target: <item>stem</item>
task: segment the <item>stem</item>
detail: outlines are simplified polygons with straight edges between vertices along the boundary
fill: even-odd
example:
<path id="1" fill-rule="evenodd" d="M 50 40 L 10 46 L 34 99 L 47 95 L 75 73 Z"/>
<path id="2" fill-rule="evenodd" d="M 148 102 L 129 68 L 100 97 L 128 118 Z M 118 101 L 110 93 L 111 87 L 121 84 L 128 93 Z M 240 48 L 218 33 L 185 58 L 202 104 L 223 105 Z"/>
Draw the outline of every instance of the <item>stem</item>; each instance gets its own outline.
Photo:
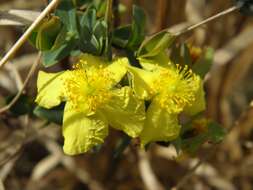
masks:
<path id="1" fill-rule="evenodd" d="M 41 55 L 41 53 L 39 53 L 37 60 L 34 62 L 26 78 L 22 87 L 18 93 L 11 101 L 9 104 L 2 108 L 0 108 L 0 114 L 7 111 L 8 110 L 16 103 L 22 94 L 30 79 L 34 73 L 37 67 L 40 63 Z"/>
<path id="2" fill-rule="evenodd" d="M 60 1 L 61 0 L 52 0 L 51 2 L 43 11 L 36 19 L 32 24 L 19 39 L 12 47 L 2 59 L 0 62 L 0 68 L 4 66 L 6 63 L 17 51 L 25 42 L 29 37 L 30 35 L 33 31 L 40 23 L 43 19 L 45 17 L 55 8 Z"/>
<path id="3" fill-rule="evenodd" d="M 183 34 L 187 33 L 201 26 L 210 22 L 219 18 L 235 11 L 240 9 L 242 7 L 238 6 L 234 6 L 232 7 L 227 9 L 219 13 L 204 20 L 189 27 L 185 29 L 174 34 L 174 35 L 179 36 Z"/>
<path id="4" fill-rule="evenodd" d="M 112 8 L 113 10 L 113 0 L 107 0 L 107 4 L 105 16 L 105 20 L 107 24 L 107 36 L 106 34 L 107 38 L 106 41 L 105 54 L 110 61 L 112 59 L 111 44 L 111 36 L 112 26 L 113 12 Z"/>
<path id="5" fill-rule="evenodd" d="M 112 18 L 113 10 L 112 12 L 113 4 L 113 0 L 107 0 L 106 14 L 105 17 L 106 21 L 108 25 L 108 31 L 110 31 L 112 26 Z"/>

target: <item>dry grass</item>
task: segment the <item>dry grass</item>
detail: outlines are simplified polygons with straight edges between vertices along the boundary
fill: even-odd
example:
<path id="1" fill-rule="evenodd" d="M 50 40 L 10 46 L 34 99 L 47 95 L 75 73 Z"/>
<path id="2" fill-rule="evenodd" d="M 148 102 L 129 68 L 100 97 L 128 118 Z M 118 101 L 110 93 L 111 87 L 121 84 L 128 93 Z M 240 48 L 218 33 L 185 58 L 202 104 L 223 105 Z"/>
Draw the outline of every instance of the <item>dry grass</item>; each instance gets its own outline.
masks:
<path id="1" fill-rule="evenodd" d="M 99 153 L 87 154 L 75 157 L 67 157 L 63 155 L 61 149 L 62 139 L 59 126 L 51 125 L 46 128 L 42 128 L 43 121 L 25 116 L 17 118 L 8 113 L 0 114 L 0 190 L 3 182 L 6 190 L 71 190 L 87 189 L 94 190 L 140 190 L 144 189 L 151 190 L 170 189 L 182 181 L 199 159 L 203 159 L 203 164 L 186 179 L 179 189 L 192 190 L 207 190 L 211 189 L 224 190 L 253 190 L 253 110 L 251 101 L 253 97 L 253 53 L 253 19 L 235 12 L 194 31 L 181 39 L 202 47 L 212 46 L 216 51 L 214 64 L 206 79 L 206 85 L 208 105 L 207 116 L 219 122 L 230 131 L 223 143 L 214 147 L 206 145 L 199 151 L 198 159 L 182 158 L 177 161 L 173 159 L 174 150 L 153 145 L 148 153 L 138 152 L 138 148 L 132 145 L 125 151 L 121 159 L 113 160 L 113 151 L 120 136 L 118 132 L 112 131 L 105 144 Z M 190 0 L 159 0 L 155 1 L 149 0 L 134 1 L 147 10 L 149 20 L 147 31 L 151 33 L 183 23 L 196 23 L 231 6 L 231 0 L 214 0 L 210 1 Z M 18 52 L 13 60 L 14 64 L 8 63 L 0 73 L 0 105 L 3 105 L 3 100 L 5 96 L 15 93 L 21 87 L 29 69 L 36 58 L 36 51 L 27 43 Z M 0 56 L 3 56 L 19 37 L 22 33 L 21 29 L 17 27 L 0 26 Z M 41 0 L 28 1 L 22 0 L 0 0 L 0 10 L 18 9 L 41 10 L 45 2 Z M 121 22 L 129 22 L 132 0 L 121 0 L 125 3 L 129 10 L 126 14 L 121 16 Z M 30 82 L 25 91 L 34 97 L 36 92 L 35 86 L 36 80 L 36 75 Z"/>

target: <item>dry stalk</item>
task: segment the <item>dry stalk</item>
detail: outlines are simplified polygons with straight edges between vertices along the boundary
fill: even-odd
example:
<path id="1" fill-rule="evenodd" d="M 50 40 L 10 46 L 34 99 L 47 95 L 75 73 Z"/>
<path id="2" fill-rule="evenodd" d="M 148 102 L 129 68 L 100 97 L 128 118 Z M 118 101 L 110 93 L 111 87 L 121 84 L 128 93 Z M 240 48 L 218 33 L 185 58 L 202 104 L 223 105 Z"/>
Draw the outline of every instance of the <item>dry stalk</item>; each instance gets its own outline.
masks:
<path id="1" fill-rule="evenodd" d="M 33 75 L 36 70 L 36 69 L 40 63 L 41 58 L 41 54 L 40 52 L 36 61 L 35 61 L 30 70 L 27 76 L 21 89 L 18 93 L 12 100 L 9 104 L 4 107 L 0 109 L 0 114 L 7 111 L 8 110 L 15 104 L 22 94 L 28 83 L 30 79 Z"/>
<path id="2" fill-rule="evenodd" d="M 9 59 L 14 56 L 14 55 L 17 51 L 25 42 L 29 37 L 30 35 L 33 31 L 40 23 L 43 19 L 44 18 L 56 7 L 60 0 L 52 0 L 51 2 L 43 11 L 32 24 L 19 39 L 12 47 L 2 59 L 0 62 L 0 68 L 2 68 L 4 64 L 6 64 Z"/>
<path id="3" fill-rule="evenodd" d="M 0 178 L 0 190 L 5 190 L 2 180 Z"/>
<path id="4" fill-rule="evenodd" d="M 209 73 L 206 78 L 207 79 L 208 93 L 209 91 L 208 98 L 208 110 L 209 116 L 215 119 L 219 118 L 218 117 L 217 110 L 220 110 L 220 101 L 219 103 L 220 95 L 220 88 L 223 88 L 222 84 L 222 80 L 227 64 L 228 64 L 243 50 L 248 47 L 252 42 L 253 44 L 253 36 L 252 27 L 249 27 L 249 28 L 242 32 L 240 34 L 230 41 L 224 46 L 221 49 L 217 50 L 214 56 L 214 63 Z"/>
<path id="5" fill-rule="evenodd" d="M 177 36 L 183 35 L 184 34 L 196 29 L 196 28 L 200 28 L 199 27 L 208 23 L 224 16 L 235 11 L 240 9 L 240 7 L 236 6 L 234 6 L 221 12 L 204 20 L 193 25 L 188 27 L 185 29 L 174 34 Z"/>
<path id="6" fill-rule="evenodd" d="M 141 176 L 142 179 L 147 189 L 148 190 L 165 190 L 165 189 L 159 181 L 155 175 L 151 167 L 150 162 L 148 156 L 148 154 L 143 151 L 139 151 L 139 163 L 138 163 Z"/>

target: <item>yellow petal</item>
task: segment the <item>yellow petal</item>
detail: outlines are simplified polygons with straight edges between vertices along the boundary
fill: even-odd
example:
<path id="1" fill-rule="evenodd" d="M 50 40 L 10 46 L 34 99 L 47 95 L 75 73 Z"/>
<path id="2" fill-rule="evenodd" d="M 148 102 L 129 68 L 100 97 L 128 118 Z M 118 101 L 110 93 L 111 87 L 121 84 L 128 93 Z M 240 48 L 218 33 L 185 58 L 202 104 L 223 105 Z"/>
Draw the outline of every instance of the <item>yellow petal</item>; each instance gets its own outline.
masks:
<path id="1" fill-rule="evenodd" d="M 106 60 L 101 57 L 91 55 L 86 53 L 87 54 L 82 54 L 80 57 L 80 59 L 78 63 L 77 64 L 78 67 L 81 67 L 86 69 L 99 68 L 104 67 L 109 63 Z"/>
<path id="2" fill-rule="evenodd" d="M 156 56 L 149 58 L 138 58 L 139 61 L 141 66 L 146 70 L 153 71 L 157 69 L 157 67 L 161 67 L 170 68 L 172 65 L 168 55 L 167 56 L 166 52 L 162 52 Z"/>
<path id="3" fill-rule="evenodd" d="M 154 92 L 152 87 L 154 83 L 154 82 L 159 76 L 156 72 L 152 72 L 141 69 L 134 67 L 128 67 L 128 71 L 130 72 L 131 76 L 132 87 L 137 96 L 142 99 L 147 100 L 151 99 L 155 92 Z"/>
<path id="4" fill-rule="evenodd" d="M 109 73 L 110 77 L 111 78 L 113 83 L 111 84 L 114 85 L 115 85 L 120 82 L 126 73 L 127 71 L 127 66 L 129 66 L 129 63 L 127 58 L 119 58 L 115 60 L 111 63 L 113 64 L 108 65 L 105 69 Z"/>
<path id="5" fill-rule="evenodd" d="M 93 75 L 99 71 L 103 70 L 103 73 L 105 73 L 107 78 L 110 78 L 110 83 L 108 84 L 110 87 L 115 85 L 120 82 L 124 75 L 125 75 L 127 71 L 126 67 L 130 64 L 129 63 L 127 58 L 118 58 L 114 60 L 111 62 L 107 61 L 104 59 L 100 57 L 93 56 L 89 54 L 83 54 L 80 59 L 80 61 L 74 66 L 78 69 L 86 69 L 87 76 L 88 75 Z"/>
<path id="6" fill-rule="evenodd" d="M 108 126 L 107 122 L 101 114 L 97 113 L 94 115 L 87 117 L 84 113 L 80 112 L 78 112 L 70 106 L 68 102 L 67 102 L 65 106 L 63 124 L 64 147 L 63 148 L 64 152 L 69 155 L 73 155 L 80 154 L 86 152 L 95 146 L 103 143 L 104 142 L 104 138 L 108 135 Z"/>
<path id="7" fill-rule="evenodd" d="M 200 112 L 205 110 L 206 106 L 205 98 L 205 94 L 203 86 L 203 83 L 201 79 L 199 79 L 199 89 L 196 91 L 195 96 L 195 100 L 191 105 L 186 107 L 184 110 L 185 113 L 191 115 L 195 115 Z"/>
<path id="8" fill-rule="evenodd" d="M 145 118 L 145 110 L 144 103 L 143 101 L 136 98 L 133 94 L 132 90 L 128 87 L 124 87 L 124 88 L 112 91 L 113 94 L 110 100 L 102 109 L 103 113 L 106 117 L 109 122 L 110 126 L 111 126 L 116 129 L 124 131 L 127 134 L 132 137 L 135 137 L 139 136 L 140 132 L 142 131 Z"/>
<path id="9" fill-rule="evenodd" d="M 144 128 L 142 132 L 140 137 L 142 146 L 145 146 L 147 143 L 157 141 L 165 141 L 165 142 L 173 140 L 178 137 L 180 130 L 180 126 L 178 123 L 177 115 L 173 114 L 169 114 L 166 110 L 167 109 L 162 109 L 156 101 L 157 100 L 153 100 L 147 111 L 146 122 L 145 120 Z"/>
<path id="10" fill-rule="evenodd" d="M 68 75 L 68 71 L 56 73 L 46 73 L 42 71 L 40 71 L 38 75 L 37 86 L 38 90 L 38 94 L 35 101 L 41 106 L 49 109 L 60 104 L 62 100 L 63 101 L 64 101 L 65 95 L 64 84 L 63 86 L 64 80 L 62 79 L 65 79 Z"/>
<path id="11" fill-rule="evenodd" d="M 71 107 L 76 110 L 76 111 L 85 113 L 87 115 L 92 115 L 94 114 L 94 110 L 92 109 L 93 105 L 93 102 L 97 103 L 99 101 L 93 101 L 94 97 L 93 99 L 94 92 L 96 89 L 93 84 L 94 84 L 94 80 L 97 83 L 101 84 L 101 81 L 99 80 L 101 77 L 99 79 L 100 74 L 94 77 L 89 76 L 90 81 L 89 79 L 88 81 L 87 73 L 82 69 L 78 69 L 80 70 L 76 70 L 68 71 L 68 78 L 64 78 L 64 84 L 66 100 Z"/>

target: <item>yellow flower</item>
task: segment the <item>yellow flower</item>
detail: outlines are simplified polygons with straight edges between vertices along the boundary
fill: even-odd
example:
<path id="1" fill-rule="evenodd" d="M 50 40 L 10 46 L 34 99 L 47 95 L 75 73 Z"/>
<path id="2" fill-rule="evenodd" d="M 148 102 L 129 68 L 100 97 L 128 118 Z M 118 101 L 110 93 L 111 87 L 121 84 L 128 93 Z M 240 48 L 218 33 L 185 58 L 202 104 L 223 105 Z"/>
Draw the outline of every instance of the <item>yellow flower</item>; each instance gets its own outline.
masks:
<path id="1" fill-rule="evenodd" d="M 141 140 L 142 146 L 153 141 L 170 141 L 176 139 L 180 131 L 180 126 L 178 122 L 178 114 L 184 112 L 190 115 L 193 115 L 205 109 L 204 91 L 203 90 L 202 82 L 199 76 L 193 73 L 187 66 L 183 67 L 167 62 L 166 65 L 164 61 L 160 65 L 158 61 L 154 64 L 155 60 L 150 61 L 150 60 L 141 59 L 140 62 L 144 69 L 140 69 L 135 67 L 129 66 L 128 69 L 131 74 L 132 82 L 132 87 L 136 94 L 142 99 L 147 100 L 151 100 L 151 103 L 148 109 L 143 131 L 141 134 Z"/>
<path id="2" fill-rule="evenodd" d="M 87 151 L 96 145 L 103 143 L 104 139 L 108 133 L 108 125 L 120 130 L 122 130 L 130 136 L 135 137 L 139 136 L 143 128 L 143 124 L 145 119 L 145 110 L 143 102 L 135 97 L 130 87 L 117 88 L 117 85 L 126 73 L 126 66 L 128 62 L 127 58 L 116 59 L 111 63 L 107 62 L 100 58 L 86 54 L 81 57 L 80 62 L 75 65 L 73 70 L 64 71 L 58 73 L 50 74 L 40 71 L 37 83 L 38 91 L 36 102 L 41 106 L 49 109 L 60 104 L 62 101 L 66 102 L 64 110 L 63 126 L 64 146 L 63 148 L 65 153 L 70 155 L 79 154 Z"/>

